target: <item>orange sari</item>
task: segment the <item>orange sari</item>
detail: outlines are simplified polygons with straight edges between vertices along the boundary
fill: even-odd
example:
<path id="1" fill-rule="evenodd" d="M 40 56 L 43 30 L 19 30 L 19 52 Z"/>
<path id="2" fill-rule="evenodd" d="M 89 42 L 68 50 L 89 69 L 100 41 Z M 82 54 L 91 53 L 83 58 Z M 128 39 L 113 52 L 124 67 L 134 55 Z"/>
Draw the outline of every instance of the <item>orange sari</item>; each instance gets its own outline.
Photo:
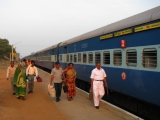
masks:
<path id="1" fill-rule="evenodd" d="M 76 73 L 75 69 L 70 69 L 68 68 L 63 71 L 66 73 L 66 84 L 68 88 L 67 97 L 70 98 L 76 95 L 76 84 L 75 86 Z"/>

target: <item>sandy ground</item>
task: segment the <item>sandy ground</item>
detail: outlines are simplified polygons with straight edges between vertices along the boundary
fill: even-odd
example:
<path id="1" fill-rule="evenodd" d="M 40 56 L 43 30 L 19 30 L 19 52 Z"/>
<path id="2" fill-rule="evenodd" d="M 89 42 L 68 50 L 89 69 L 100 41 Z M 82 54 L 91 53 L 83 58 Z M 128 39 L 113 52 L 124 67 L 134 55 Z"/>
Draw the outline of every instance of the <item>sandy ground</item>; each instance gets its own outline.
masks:
<path id="1" fill-rule="evenodd" d="M 48 95 L 47 88 L 48 83 L 49 85 L 50 75 L 42 70 L 38 69 L 40 77 L 43 79 L 43 82 L 35 82 L 34 93 L 32 94 L 26 94 L 26 99 L 25 101 L 17 99 L 14 94 L 12 96 L 10 81 L 6 81 L 6 70 L 10 63 L 6 62 L 1 62 L 0 60 L 0 120 L 67 120 L 65 119 L 72 120 L 139 120 L 139 119 L 129 115 L 122 111 L 115 108 L 111 106 L 105 102 L 100 102 L 100 109 L 98 109 L 98 110 L 94 108 L 93 101 L 88 100 L 88 94 L 78 89 L 77 88 L 77 93 L 73 100 L 74 101 L 68 101 L 66 97 L 66 94 L 62 91 L 61 101 L 57 103 L 56 101 L 55 103 L 55 98 L 52 98 Z"/>
<path id="2" fill-rule="evenodd" d="M 34 93 L 32 94 L 26 94 L 26 99 L 25 101 L 17 99 L 15 96 L 16 95 L 12 95 L 10 81 L 7 81 L 6 78 L 6 70 L 9 65 L 9 62 L 2 62 L 1 60 L 0 65 L 0 120 L 66 120 L 67 118 L 55 105 L 55 104 L 52 99 L 51 99 L 43 89 L 39 83 L 35 82 L 35 86 Z"/>

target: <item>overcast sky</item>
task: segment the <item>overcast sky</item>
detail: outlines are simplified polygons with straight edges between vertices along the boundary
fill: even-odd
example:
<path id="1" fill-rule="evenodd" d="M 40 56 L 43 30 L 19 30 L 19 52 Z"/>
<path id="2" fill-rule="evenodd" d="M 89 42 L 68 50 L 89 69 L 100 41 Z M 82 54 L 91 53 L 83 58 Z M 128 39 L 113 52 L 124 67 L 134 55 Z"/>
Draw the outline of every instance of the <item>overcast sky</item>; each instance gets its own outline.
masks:
<path id="1" fill-rule="evenodd" d="M 19 51 L 22 57 L 26 56 L 33 52 L 36 52 L 47 47 L 80 35 L 90 31 L 120 20 L 139 13 L 158 6 L 160 5 L 160 0 L 0 0 L 0 38 L 5 38 L 9 40 L 10 44 L 14 44 L 18 42 L 23 41 L 15 46 L 18 53 Z"/>

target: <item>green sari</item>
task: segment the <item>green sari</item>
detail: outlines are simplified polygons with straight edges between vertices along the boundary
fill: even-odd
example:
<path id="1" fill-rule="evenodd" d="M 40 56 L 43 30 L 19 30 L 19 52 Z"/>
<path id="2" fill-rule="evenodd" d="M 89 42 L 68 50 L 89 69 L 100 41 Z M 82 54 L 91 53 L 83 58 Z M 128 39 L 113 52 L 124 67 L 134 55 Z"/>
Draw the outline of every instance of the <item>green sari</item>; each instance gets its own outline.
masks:
<path id="1" fill-rule="evenodd" d="M 24 97 L 26 93 L 26 87 L 27 83 L 26 82 L 26 78 L 25 74 L 21 68 L 17 67 L 14 75 L 14 85 L 16 85 L 16 97 L 22 97 L 20 96 Z"/>

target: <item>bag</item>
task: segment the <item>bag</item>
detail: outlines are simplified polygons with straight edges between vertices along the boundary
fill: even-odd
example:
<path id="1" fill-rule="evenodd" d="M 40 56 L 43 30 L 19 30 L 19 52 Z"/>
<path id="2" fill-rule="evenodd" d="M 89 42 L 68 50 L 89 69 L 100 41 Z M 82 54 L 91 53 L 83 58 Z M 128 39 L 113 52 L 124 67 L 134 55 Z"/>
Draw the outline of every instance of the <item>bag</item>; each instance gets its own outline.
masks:
<path id="1" fill-rule="evenodd" d="M 54 86 L 49 84 L 48 87 L 48 92 L 51 97 L 55 97 L 56 93 Z"/>
<path id="2" fill-rule="evenodd" d="M 63 86 L 63 90 L 65 94 L 66 93 L 68 92 L 68 88 L 66 84 Z"/>
<path id="3" fill-rule="evenodd" d="M 42 78 L 38 77 L 37 80 L 37 82 L 42 82 Z"/>
<path id="4" fill-rule="evenodd" d="M 107 86 L 106 88 L 107 83 L 103 81 L 104 89 L 106 94 L 109 95 L 108 88 Z"/>
<path id="5" fill-rule="evenodd" d="M 89 100 L 93 100 L 93 89 L 90 89 L 89 92 Z"/>
<path id="6" fill-rule="evenodd" d="M 34 78 L 34 82 L 37 82 L 37 77 L 35 76 Z"/>
<path id="7" fill-rule="evenodd" d="M 27 77 L 28 81 L 31 81 L 32 79 L 33 78 Z"/>

